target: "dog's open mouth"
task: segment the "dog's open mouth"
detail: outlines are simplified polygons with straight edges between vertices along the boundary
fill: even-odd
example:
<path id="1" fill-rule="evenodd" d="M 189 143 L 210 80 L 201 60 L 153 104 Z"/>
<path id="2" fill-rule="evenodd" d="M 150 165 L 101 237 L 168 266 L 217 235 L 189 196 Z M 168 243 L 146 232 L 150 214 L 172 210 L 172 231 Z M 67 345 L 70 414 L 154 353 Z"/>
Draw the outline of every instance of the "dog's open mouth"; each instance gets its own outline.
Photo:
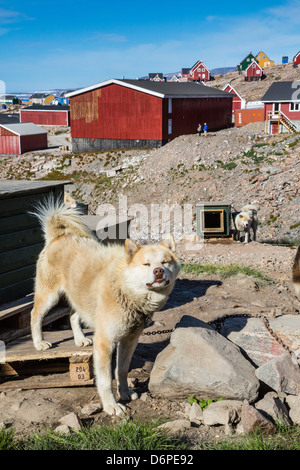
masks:
<path id="1" fill-rule="evenodd" d="M 157 279 L 152 283 L 146 283 L 146 286 L 149 288 L 154 287 L 152 288 L 158 287 L 162 287 L 167 286 L 170 282 L 169 280 L 161 279 Z"/>

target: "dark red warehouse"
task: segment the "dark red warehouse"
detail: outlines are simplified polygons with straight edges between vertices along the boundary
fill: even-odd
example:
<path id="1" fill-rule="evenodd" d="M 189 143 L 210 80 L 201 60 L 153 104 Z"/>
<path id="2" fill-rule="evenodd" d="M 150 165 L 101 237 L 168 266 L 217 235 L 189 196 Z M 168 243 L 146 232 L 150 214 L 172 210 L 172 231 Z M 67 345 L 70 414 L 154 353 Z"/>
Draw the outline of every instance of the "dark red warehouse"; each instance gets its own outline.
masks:
<path id="1" fill-rule="evenodd" d="M 69 126 L 69 121 L 70 107 L 67 105 L 42 105 L 34 104 L 34 105 L 20 109 L 20 122 L 30 122 L 34 123 L 38 125 L 54 125 Z"/>
<path id="2" fill-rule="evenodd" d="M 35 150 L 39 150 L 47 148 L 47 137 L 48 133 L 47 131 L 32 123 L 14 123 L 12 124 L 0 124 L 0 154 L 16 155 Z"/>
<path id="3" fill-rule="evenodd" d="M 207 123 L 208 131 L 231 127 L 232 103 L 233 95 L 224 91 L 196 83 L 186 82 L 157 82 L 145 80 L 119 80 L 113 79 L 66 94 L 70 99 L 70 121 L 73 152 L 97 151 L 126 148 L 150 147 L 159 147 L 178 136 L 197 132 L 198 123 Z"/>

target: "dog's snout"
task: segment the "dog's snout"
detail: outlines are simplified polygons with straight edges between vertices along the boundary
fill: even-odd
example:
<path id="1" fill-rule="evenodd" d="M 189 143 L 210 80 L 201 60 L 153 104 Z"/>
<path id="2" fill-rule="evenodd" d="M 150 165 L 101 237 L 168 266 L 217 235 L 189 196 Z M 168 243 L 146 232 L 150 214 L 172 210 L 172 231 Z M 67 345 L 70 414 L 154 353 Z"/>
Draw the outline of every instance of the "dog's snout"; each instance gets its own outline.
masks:
<path id="1" fill-rule="evenodd" d="M 164 271 L 161 267 L 156 267 L 158 268 L 155 268 L 153 272 L 156 278 L 157 279 L 161 279 L 163 277 Z"/>

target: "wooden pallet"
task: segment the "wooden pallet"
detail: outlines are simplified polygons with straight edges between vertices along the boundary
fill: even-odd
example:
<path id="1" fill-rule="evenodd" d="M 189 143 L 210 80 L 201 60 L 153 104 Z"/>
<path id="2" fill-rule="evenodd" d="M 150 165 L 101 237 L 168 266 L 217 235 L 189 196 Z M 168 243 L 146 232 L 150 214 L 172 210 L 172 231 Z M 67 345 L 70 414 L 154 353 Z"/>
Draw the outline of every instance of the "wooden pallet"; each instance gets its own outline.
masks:
<path id="1" fill-rule="evenodd" d="M 20 337 L 30 334 L 30 313 L 33 307 L 33 294 L 29 295 L 9 303 L 4 304 L 0 306 L 0 340 L 6 343 L 15 340 Z M 70 314 L 70 307 L 62 301 L 57 306 L 52 309 L 46 316 L 43 321 L 43 326 L 48 325 L 53 322 Z"/>
<path id="2" fill-rule="evenodd" d="M 47 331 L 43 333 L 46 340 L 52 343 L 52 348 L 44 351 L 37 351 L 33 345 L 31 335 L 24 336 L 7 344 L 5 352 L 5 363 L 0 365 L 0 391 L 9 389 L 22 388 L 32 389 L 41 388 L 94 385 L 92 361 L 92 346 L 84 347 L 77 347 L 74 342 L 72 330 L 63 330 L 61 331 Z M 86 336 L 91 337 L 93 333 L 89 330 L 85 331 Z"/>

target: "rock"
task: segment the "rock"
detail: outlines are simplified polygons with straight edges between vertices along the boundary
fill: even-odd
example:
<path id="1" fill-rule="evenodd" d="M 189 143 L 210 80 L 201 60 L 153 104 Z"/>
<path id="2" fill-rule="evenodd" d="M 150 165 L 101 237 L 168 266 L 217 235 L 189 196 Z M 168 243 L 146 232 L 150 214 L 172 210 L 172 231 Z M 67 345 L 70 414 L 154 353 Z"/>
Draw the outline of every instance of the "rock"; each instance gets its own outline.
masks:
<path id="1" fill-rule="evenodd" d="M 219 425 L 237 424 L 239 422 L 242 408 L 243 402 L 239 400 L 222 400 L 215 402 L 211 403 L 203 412 L 203 423 L 208 426 Z"/>
<path id="2" fill-rule="evenodd" d="M 221 330 L 221 334 L 241 348 L 253 362 L 258 367 L 272 359 L 283 354 L 285 350 L 268 331 L 263 323 L 262 319 L 258 318 L 244 317 L 246 318 L 235 317 L 237 318 L 229 318 L 224 322 Z M 276 318 L 269 318 L 270 327 L 292 349 L 297 349 L 297 342 L 300 338 L 300 316 L 294 315 L 284 315 Z"/>
<path id="3" fill-rule="evenodd" d="M 239 425 L 237 429 L 240 433 L 248 434 L 258 429 L 259 429 L 268 434 L 273 434 L 276 432 L 276 428 L 274 424 L 269 420 L 253 406 L 246 401 L 244 401 L 242 408 L 241 415 L 241 419 Z"/>
<path id="4" fill-rule="evenodd" d="M 289 395 L 286 398 L 286 402 L 290 410 L 289 409 L 289 414 L 290 418 L 294 424 L 300 425 L 300 395 L 297 396 Z"/>
<path id="5" fill-rule="evenodd" d="M 288 426 L 292 424 L 287 407 L 285 405 L 279 398 L 276 392 L 270 392 L 265 395 L 263 399 L 255 403 L 255 408 L 259 411 L 266 417 L 271 420 L 274 424 L 277 422 L 284 424 Z"/>
<path id="6" fill-rule="evenodd" d="M 255 369 L 245 358 L 241 353 L 238 347 L 223 337 L 206 323 L 191 316 L 183 316 L 171 336 L 169 345 L 159 353 L 156 359 L 150 376 L 149 389 L 151 394 L 164 397 L 186 397 L 193 396 L 197 398 L 212 399 L 225 398 L 255 401 L 258 395 L 259 382 L 254 373 Z"/>
<path id="7" fill-rule="evenodd" d="M 60 434 L 70 434 L 71 429 L 70 428 L 68 425 L 64 424 L 57 426 L 54 431 Z"/>
<path id="8" fill-rule="evenodd" d="M 203 411 L 199 404 L 195 402 L 191 405 L 188 415 L 189 419 L 189 420 L 194 423 L 199 424 L 203 421 Z"/>
<path id="9" fill-rule="evenodd" d="M 296 395 L 300 394 L 300 367 L 292 361 L 291 355 L 286 352 L 280 356 L 275 358 L 256 369 L 255 374 L 259 380 L 260 380 L 277 392 L 282 392 L 287 394 Z"/>
<path id="10" fill-rule="evenodd" d="M 77 415 L 73 412 L 72 412 L 59 419 L 60 424 L 67 425 L 69 428 L 77 430 L 81 430 L 81 425 Z"/>
<path id="11" fill-rule="evenodd" d="M 191 422 L 188 420 L 184 419 L 180 419 L 178 420 L 170 421 L 158 426 L 158 429 L 162 429 L 166 430 L 171 434 L 176 434 L 185 430 L 191 427 Z"/>
<path id="12" fill-rule="evenodd" d="M 101 411 L 102 409 L 102 405 L 99 403 L 89 403 L 81 409 L 81 413 L 85 415 L 90 416 L 96 413 Z"/>

